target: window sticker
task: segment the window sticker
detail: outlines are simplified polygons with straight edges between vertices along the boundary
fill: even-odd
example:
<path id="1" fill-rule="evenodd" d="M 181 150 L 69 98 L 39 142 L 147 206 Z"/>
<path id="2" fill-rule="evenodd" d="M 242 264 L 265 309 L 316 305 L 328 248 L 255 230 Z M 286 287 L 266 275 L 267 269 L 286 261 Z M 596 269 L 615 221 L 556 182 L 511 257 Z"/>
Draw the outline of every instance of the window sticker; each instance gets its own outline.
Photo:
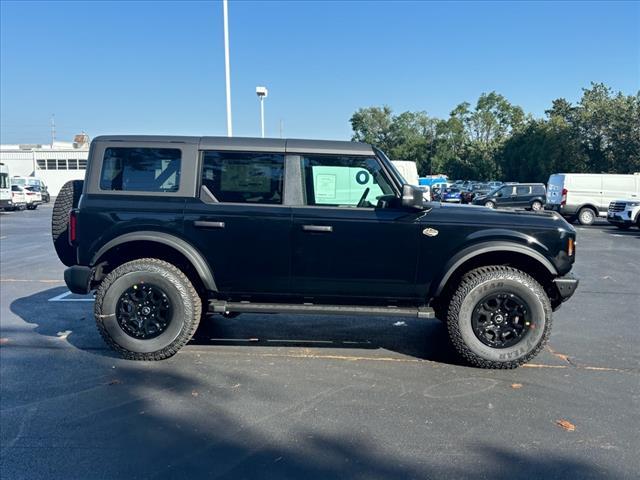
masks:
<path id="1" fill-rule="evenodd" d="M 314 187 L 316 199 L 323 199 L 327 200 L 336 198 L 336 175 L 330 174 L 318 174 L 315 178 L 315 183 Z"/>

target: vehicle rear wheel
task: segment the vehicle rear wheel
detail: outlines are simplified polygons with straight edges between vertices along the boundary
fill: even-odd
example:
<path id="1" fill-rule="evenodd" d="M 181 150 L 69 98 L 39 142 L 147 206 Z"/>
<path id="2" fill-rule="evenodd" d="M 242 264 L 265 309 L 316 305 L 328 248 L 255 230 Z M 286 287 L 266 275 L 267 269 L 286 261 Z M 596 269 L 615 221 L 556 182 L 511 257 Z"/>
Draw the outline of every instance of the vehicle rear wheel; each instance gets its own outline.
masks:
<path id="1" fill-rule="evenodd" d="M 597 214 L 592 208 L 588 207 L 583 207 L 578 213 L 578 220 L 581 225 L 590 226 L 595 222 Z"/>
<path id="2" fill-rule="evenodd" d="M 117 267 L 104 278 L 97 292 L 94 311 L 99 332 L 108 345 L 126 359 L 139 360 L 161 360 L 173 356 L 192 338 L 200 322 L 202 307 L 200 298 L 195 288 L 183 272 L 169 263 L 158 259 L 147 258 L 132 261 Z"/>
<path id="3" fill-rule="evenodd" d="M 531 205 L 531 210 L 534 211 L 540 211 L 543 209 L 543 205 L 542 202 L 538 201 L 534 201 Z"/>
<path id="4" fill-rule="evenodd" d="M 29 205 L 28 204 L 27 209 L 31 210 L 35 210 L 37 207 L 37 205 Z"/>
<path id="5" fill-rule="evenodd" d="M 69 213 L 72 209 L 77 207 L 82 191 L 84 180 L 71 180 L 64 184 L 55 200 L 52 213 L 52 238 L 55 250 L 61 262 L 67 266 L 73 266 L 76 262 L 75 248 L 68 242 L 68 235 Z"/>
<path id="6" fill-rule="evenodd" d="M 484 203 L 485 208 L 486 207 L 491 208 L 493 209 L 497 207 L 496 206 L 495 202 L 491 201 L 488 201 Z"/>
<path id="7" fill-rule="evenodd" d="M 465 275 L 451 300 L 448 312 L 447 324 L 450 338 L 457 352 L 468 362 L 477 367 L 506 369 L 515 368 L 527 362 L 537 355 L 547 342 L 551 330 L 552 316 L 551 304 L 542 286 L 526 273 L 510 267 L 500 266 L 489 266 L 475 269 Z"/>

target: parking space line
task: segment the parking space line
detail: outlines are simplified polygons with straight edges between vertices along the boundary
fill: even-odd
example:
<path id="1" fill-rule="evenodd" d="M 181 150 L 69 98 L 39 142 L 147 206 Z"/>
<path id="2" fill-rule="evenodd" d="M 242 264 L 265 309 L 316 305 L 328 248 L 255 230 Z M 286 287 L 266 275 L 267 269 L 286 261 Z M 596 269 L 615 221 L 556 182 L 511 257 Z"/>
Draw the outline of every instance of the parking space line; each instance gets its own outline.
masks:
<path id="1" fill-rule="evenodd" d="M 56 296 L 49 299 L 47 300 L 50 302 L 92 302 L 95 300 L 92 298 L 65 298 L 72 294 L 72 292 L 68 291 Z"/>

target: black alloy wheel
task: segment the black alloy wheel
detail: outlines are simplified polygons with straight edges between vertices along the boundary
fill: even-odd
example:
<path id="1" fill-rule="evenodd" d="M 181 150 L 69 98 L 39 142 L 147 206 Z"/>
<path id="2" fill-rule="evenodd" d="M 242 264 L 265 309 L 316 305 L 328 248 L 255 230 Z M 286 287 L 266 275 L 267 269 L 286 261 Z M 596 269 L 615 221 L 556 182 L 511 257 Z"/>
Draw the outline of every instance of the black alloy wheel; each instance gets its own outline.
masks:
<path id="1" fill-rule="evenodd" d="M 493 293 L 483 298 L 474 309 L 471 320 L 474 333 L 481 342 L 488 346 L 501 349 L 511 347 L 520 341 L 529 329 L 531 323 L 528 317 L 528 306 L 520 297 L 509 293 Z"/>
<path id="2" fill-rule="evenodd" d="M 164 332 L 171 322 L 173 308 L 167 294 L 160 288 L 152 284 L 138 283 L 133 285 L 123 292 L 118 301 L 116 309 L 116 318 L 123 331 L 133 338 L 144 340 L 155 338 Z"/>

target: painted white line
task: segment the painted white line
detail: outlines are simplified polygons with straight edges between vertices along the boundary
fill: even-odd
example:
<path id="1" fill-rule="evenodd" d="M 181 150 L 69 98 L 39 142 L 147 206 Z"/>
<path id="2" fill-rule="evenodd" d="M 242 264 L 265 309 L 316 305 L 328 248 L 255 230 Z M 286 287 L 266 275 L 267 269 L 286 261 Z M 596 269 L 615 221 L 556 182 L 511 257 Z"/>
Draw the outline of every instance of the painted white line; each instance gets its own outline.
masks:
<path id="1" fill-rule="evenodd" d="M 95 300 L 92 298 L 65 298 L 72 294 L 72 292 L 68 291 L 56 296 L 49 299 L 47 300 L 50 302 L 92 302 Z"/>

